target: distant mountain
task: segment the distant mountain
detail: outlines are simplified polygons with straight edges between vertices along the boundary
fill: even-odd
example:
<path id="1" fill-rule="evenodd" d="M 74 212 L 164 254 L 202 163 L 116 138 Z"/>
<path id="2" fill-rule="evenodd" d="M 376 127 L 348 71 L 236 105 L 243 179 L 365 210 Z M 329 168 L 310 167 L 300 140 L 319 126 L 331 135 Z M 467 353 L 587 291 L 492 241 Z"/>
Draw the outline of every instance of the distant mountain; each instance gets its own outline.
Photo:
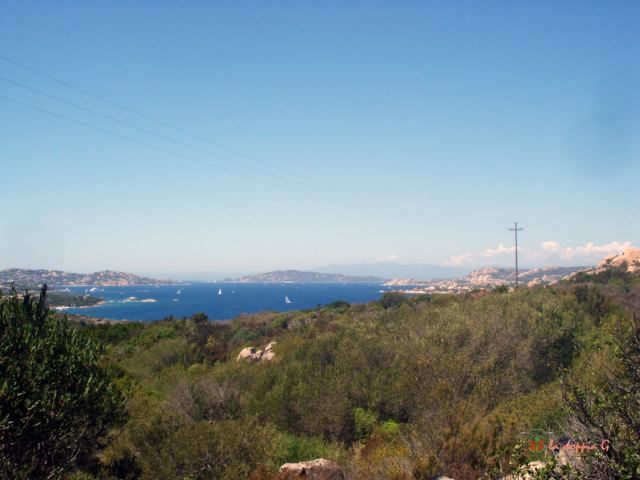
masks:
<path id="1" fill-rule="evenodd" d="M 288 270 L 284 271 L 274 271 L 255 275 L 245 276 L 235 279 L 226 279 L 215 281 L 219 283 L 381 283 L 387 280 L 382 278 L 370 276 L 365 277 L 355 276 L 350 276 L 332 273 L 305 272 L 296 270 Z"/>
<path id="2" fill-rule="evenodd" d="M 402 278 L 423 279 L 443 279 L 460 277 L 468 274 L 471 270 L 470 268 L 437 266 L 438 265 L 420 264 L 403 265 L 389 262 L 382 263 L 357 264 L 347 265 L 332 265 L 325 267 L 314 268 L 312 271 L 326 273 L 336 273 L 347 275 L 375 276 L 384 278 L 395 279 Z"/>
<path id="3" fill-rule="evenodd" d="M 143 285 L 161 285 L 182 284 L 182 282 L 164 279 L 154 279 L 135 275 L 130 273 L 109 271 L 97 272 L 87 275 L 54 270 L 33 270 L 12 268 L 0 271 L 0 284 L 8 285 L 12 283 L 32 286 L 46 284 L 50 286 L 118 286 Z"/>

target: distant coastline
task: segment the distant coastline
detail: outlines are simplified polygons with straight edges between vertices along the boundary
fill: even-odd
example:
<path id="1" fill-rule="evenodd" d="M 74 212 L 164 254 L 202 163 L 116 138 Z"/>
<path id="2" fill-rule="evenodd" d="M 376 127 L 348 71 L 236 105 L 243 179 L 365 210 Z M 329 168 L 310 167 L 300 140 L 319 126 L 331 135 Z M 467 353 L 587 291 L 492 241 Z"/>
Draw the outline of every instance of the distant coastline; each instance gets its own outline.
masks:
<path id="1" fill-rule="evenodd" d="M 53 306 L 48 308 L 50 308 L 57 311 L 59 310 L 78 309 L 94 308 L 105 304 L 107 303 L 106 299 L 101 301 L 93 305 L 73 306 Z"/>
<path id="2" fill-rule="evenodd" d="M 242 277 L 234 279 L 229 278 L 213 281 L 210 283 L 308 283 L 373 283 L 380 284 L 389 280 L 384 278 L 368 276 L 364 277 L 358 276 L 344 275 L 336 273 L 330 273 L 308 272 L 296 270 L 286 270 L 282 271 L 275 271 Z"/>
<path id="3" fill-rule="evenodd" d="M 108 286 L 142 286 L 171 285 L 186 285 L 186 283 L 168 279 L 156 279 L 140 276 L 126 272 L 116 272 L 107 270 L 88 274 L 83 274 L 54 270 L 36 270 L 11 268 L 0 271 L 0 286 L 13 283 L 21 285 L 41 285 L 46 284 L 52 287 L 71 287 Z"/>

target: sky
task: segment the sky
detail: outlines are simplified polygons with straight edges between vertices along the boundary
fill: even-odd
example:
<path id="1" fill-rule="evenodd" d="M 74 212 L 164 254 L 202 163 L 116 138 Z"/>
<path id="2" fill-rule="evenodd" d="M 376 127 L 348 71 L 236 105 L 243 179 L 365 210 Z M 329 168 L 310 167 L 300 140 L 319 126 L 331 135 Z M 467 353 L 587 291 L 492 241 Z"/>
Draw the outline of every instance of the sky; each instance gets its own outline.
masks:
<path id="1" fill-rule="evenodd" d="M 636 1 L 399 1 L 109 1 L 0 1 L 0 268 L 44 268 L 86 273 L 108 269 L 178 279 L 206 279 L 284 269 L 307 270 L 327 265 L 386 262 L 477 267 L 514 265 L 514 222 L 518 222 L 519 265 L 523 268 L 596 264 L 602 257 L 639 244 L 640 160 L 640 3 Z"/>

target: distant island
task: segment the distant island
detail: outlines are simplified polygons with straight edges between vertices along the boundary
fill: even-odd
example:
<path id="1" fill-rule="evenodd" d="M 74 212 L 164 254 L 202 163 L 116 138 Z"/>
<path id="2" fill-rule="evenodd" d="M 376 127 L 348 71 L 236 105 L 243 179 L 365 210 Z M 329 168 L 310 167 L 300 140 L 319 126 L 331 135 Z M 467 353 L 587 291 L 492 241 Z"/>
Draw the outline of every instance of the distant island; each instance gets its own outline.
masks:
<path id="1" fill-rule="evenodd" d="M 73 308 L 78 308 L 98 306 L 106 301 L 102 298 L 89 295 L 72 294 L 52 292 L 47 294 L 46 302 L 46 306 L 54 308 L 66 307 Z"/>
<path id="2" fill-rule="evenodd" d="M 107 270 L 90 274 L 82 274 L 53 270 L 34 270 L 13 268 L 0 271 L 0 286 L 8 287 L 10 284 L 36 286 L 44 284 L 51 286 L 125 286 L 148 285 L 180 285 L 185 283 L 179 281 L 164 279 L 154 279 L 135 275 L 130 273 L 122 272 L 115 272 Z"/>
<path id="3" fill-rule="evenodd" d="M 307 272 L 295 270 L 286 270 L 284 271 L 274 271 L 255 275 L 245 276 L 235 279 L 226 278 L 221 280 L 217 280 L 212 283 L 383 283 L 389 279 L 370 276 L 363 277 L 357 276 L 351 276 L 334 273 L 329 273 Z"/>

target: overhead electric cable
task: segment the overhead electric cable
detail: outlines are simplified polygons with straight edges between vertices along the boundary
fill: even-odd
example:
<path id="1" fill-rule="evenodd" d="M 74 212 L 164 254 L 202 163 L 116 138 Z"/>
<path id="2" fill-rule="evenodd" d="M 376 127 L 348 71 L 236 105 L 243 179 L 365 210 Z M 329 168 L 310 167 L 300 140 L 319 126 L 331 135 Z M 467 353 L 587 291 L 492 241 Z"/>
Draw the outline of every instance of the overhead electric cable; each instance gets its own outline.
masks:
<path id="1" fill-rule="evenodd" d="M 134 114 L 191 137 L 243 157 L 270 167 L 301 179 L 308 181 L 354 196 L 359 195 L 344 191 L 309 178 L 304 177 L 282 168 L 255 158 L 219 144 L 210 141 L 204 138 L 174 126 L 122 105 L 118 103 L 75 86 L 51 76 L 0 55 L 1 59 L 37 74 L 61 84 L 65 86 L 95 98 Z M 382 205 L 384 205 L 380 202 L 373 202 Z"/>
<path id="2" fill-rule="evenodd" d="M 411 217 L 373 209 L 372 207 L 356 205 L 325 197 L 286 186 L 219 166 L 185 155 L 135 139 L 98 127 L 57 114 L 19 101 L 2 96 L 0 96 L 0 99 L 28 108 L 95 130 L 151 148 L 182 158 L 214 168 L 244 177 L 306 195 L 344 205 L 351 207 L 369 211 L 375 213 L 382 213 L 399 218 L 411 220 L 418 222 L 421 220 Z M 445 224 L 442 226 L 447 226 L 455 228 L 461 228 L 454 225 Z"/>
<path id="3" fill-rule="evenodd" d="M 393 210 L 416 217 L 428 218 L 406 209 L 395 207 L 346 191 L 337 188 L 309 178 L 302 176 L 221 145 L 159 120 L 83 89 L 75 86 L 32 68 L 0 55 L 0 59 L 37 74 L 70 88 L 144 118 L 186 135 L 235 154 L 270 167 L 300 179 L 317 184 L 353 197 L 359 198 L 371 204 L 379 205 L 386 211 Z M 147 130 L 79 106 L 9 80 L 3 79 L 17 85 L 85 110 L 156 136 L 242 166 L 268 175 L 331 195 L 353 202 L 362 203 L 355 200 L 331 193 L 278 176 L 210 152 L 194 147 Z M 457 226 L 454 228 L 460 228 L 480 230 L 500 230 L 496 228 Z M 447 222 L 433 217 L 429 217 L 430 222 L 453 226 Z"/>
<path id="4" fill-rule="evenodd" d="M 347 197 L 333 193 L 286 178 L 245 164 L 199 148 L 140 127 L 85 107 L 76 104 L 8 79 L 0 76 L 1 80 L 66 104 L 121 124 L 177 144 L 197 151 L 220 159 L 261 173 L 282 180 L 329 195 L 370 207 L 392 212 L 392 208 L 372 206 L 360 201 L 351 199 Z M 378 202 L 369 202 L 373 204 Z"/>

